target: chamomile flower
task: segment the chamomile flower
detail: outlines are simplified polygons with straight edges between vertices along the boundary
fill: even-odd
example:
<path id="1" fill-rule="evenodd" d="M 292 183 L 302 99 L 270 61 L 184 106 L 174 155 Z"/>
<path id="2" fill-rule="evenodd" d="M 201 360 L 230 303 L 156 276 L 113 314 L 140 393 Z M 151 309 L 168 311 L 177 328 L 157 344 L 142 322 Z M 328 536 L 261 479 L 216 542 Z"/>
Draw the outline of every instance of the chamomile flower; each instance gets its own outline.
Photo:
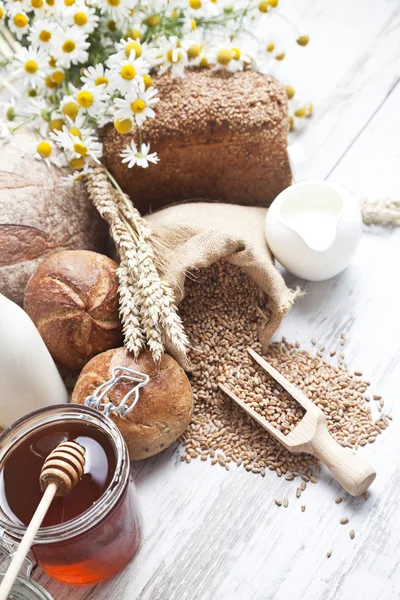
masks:
<path id="1" fill-rule="evenodd" d="M 239 46 L 239 44 L 235 45 L 235 41 L 216 46 L 211 54 L 211 59 L 215 66 L 216 69 L 225 69 L 231 72 L 241 71 L 252 63 L 252 58 L 247 54 L 242 52 Z"/>
<path id="2" fill-rule="evenodd" d="M 115 117 L 118 121 L 123 121 L 126 119 L 134 119 L 138 127 L 141 127 L 146 119 L 147 118 L 155 118 L 155 113 L 152 107 L 156 105 L 159 101 L 158 96 L 156 98 L 157 90 L 152 87 L 146 90 L 143 83 L 133 89 L 122 99 L 116 98 L 114 102 L 116 108 Z"/>
<path id="3" fill-rule="evenodd" d="M 80 180 L 91 171 L 91 167 L 89 163 L 80 158 L 78 159 L 73 159 L 67 164 L 73 171 L 68 175 L 63 177 L 63 181 L 67 184 L 71 182 L 75 182 Z"/>
<path id="4" fill-rule="evenodd" d="M 116 24 L 121 26 L 131 15 L 135 4 L 135 0 L 99 0 L 98 5 L 102 13 L 110 17 Z"/>
<path id="5" fill-rule="evenodd" d="M 90 66 L 84 70 L 80 80 L 88 87 L 100 87 L 104 91 L 108 91 L 110 86 L 110 71 L 100 63 L 95 66 Z"/>
<path id="6" fill-rule="evenodd" d="M 80 106 L 72 95 L 64 96 L 60 102 L 60 110 L 62 115 L 69 118 L 74 121 L 82 111 Z"/>
<path id="7" fill-rule="evenodd" d="M 29 40 L 35 48 L 39 48 L 50 51 L 56 34 L 57 27 L 55 23 L 50 21 L 46 19 L 35 19 L 30 28 L 29 36 Z"/>
<path id="8" fill-rule="evenodd" d="M 108 98 L 108 96 L 101 87 L 85 86 L 78 90 L 74 90 L 74 98 L 81 109 L 91 116 L 95 117 L 105 110 L 105 103 Z M 73 89 L 71 85 L 69 89 Z"/>
<path id="9" fill-rule="evenodd" d="M 147 43 L 142 44 L 140 39 L 134 39 L 130 36 L 126 39 L 122 39 L 117 43 L 115 45 L 116 53 L 110 56 L 108 63 L 111 68 L 114 65 L 118 64 L 118 61 L 131 58 L 133 59 L 138 58 L 142 58 L 148 68 L 151 66 L 157 53 L 157 48 L 150 48 Z"/>
<path id="10" fill-rule="evenodd" d="M 69 8 L 66 14 L 66 24 L 70 26 L 74 25 L 86 33 L 92 33 L 96 29 L 99 19 L 99 18 L 96 14 L 95 9 L 88 6 L 83 2 L 76 2 Z"/>
<path id="11" fill-rule="evenodd" d="M 4 18 L 6 14 L 4 3 L 0 0 L 0 23 L 3 22 L 4 22 Z"/>
<path id="12" fill-rule="evenodd" d="M 63 30 L 62 29 L 58 35 L 53 48 L 53 55 L 56 60 L 58 65 L 65 68 L 68 68 L 73 65 L 86 62 L 89 55 L 87 51 L 90 45 L 84 32 L 74 25 Z"/>
<path id="13" fill-rule="evenodd" d="M 97 162 L 102 155 L 102 145 L 94 135 L 88 135 L 82 138 L 78 135 L 74 135 L 73 133 L 61 132 L 57 131 L 50 136 L 57 144 L 60 147 L 71 157 L 69 160 L 83 158 L 81 159 L 91 158 Z"/>
<path id="14" fill-rule="evenodd" d="M 19 7 L 13 6 L 12 10 L 11 10 L 8 22 L 8 26 L 12 33 L 14 33 L 20 41 L 26 33 L 27 35 L 29 28 L 29 19 L 26 13 Z"/>
<path id="15" fill-rule="evenodd" d="M 143 77 L 147 72 L 145 64 L 142 58 L 131 58 L 127 59 L 121 59 L 113 66 L 110 74 L 111 78 L 111 84 L 113 88 L 124 94 L 130 91 L 134 82 L 139 82 L 143 81 Z"/>
<path id="16" fill-rule="evenodd" d="M 147 168 L 150 163 L 156 164 L 159 160 L 157 153 L 153 153 L 149 154 L 150 144 L 146 144 L 142 143 L 139 151 L 133 140 L 132 140 L 121 153 L 120 156 L 122 159 L 122 163 L 127 163 L 128 168 L 131 168 L 137 164 L 139 166 L 143 168 Z"/>
<path id="17" fill-rule="evenodd" d="M 183 77 L 185 67 L 188 63 L 187 51 L 181 46 L 177 36 L 173 36 L 168 39 L 163 37 L 159 41 L 159 51 L 157 56 L 156 63 L 159 67 L 159 74 L 164 74 L 167 70 L 171 70 L 172 77 Z"/>
<path id="18" fill-rule="evenodd" d="M 56 149 L 54 145 L 50 140 L 46 139 L 42 139 L 35 142 L 34 145 L 34 158 L 45 162 L 49 167 L 51 163 L 55 164 L 59 164 L 59 159 L 57 155 Z"/>
<path id="19" fill-rule="evenodd" d="M 21 78 L 25 87 L 30 88 L 35 88 L 39 86 L 39 82 L 44 79 L 45 71 L 47 64 L 47 57 L 44 52 L 31 46 L 28 48 L 23 48 L 16 54 L 13 62 L 15 69 L 15 76 Z"/>

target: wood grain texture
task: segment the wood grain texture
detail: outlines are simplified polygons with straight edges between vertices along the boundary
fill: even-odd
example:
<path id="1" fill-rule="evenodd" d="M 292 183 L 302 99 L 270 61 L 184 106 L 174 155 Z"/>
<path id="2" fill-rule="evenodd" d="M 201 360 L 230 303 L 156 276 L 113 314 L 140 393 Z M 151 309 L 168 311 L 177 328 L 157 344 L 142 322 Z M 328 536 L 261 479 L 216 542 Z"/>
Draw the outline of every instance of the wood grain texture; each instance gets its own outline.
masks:
<path id="1" fill-rule="evenodd" d="M 304 285 L 306 294 L 285 318 L 278 333 L 311 349 L 311 336 L 330 348 L 339 348 L 340 334 L 345 330 L 348 340 L 344 348 L 348 362 L 372 382 L 371 393 L 381 393 L 395 420 L 377 442 L 358 452 L 376 467 L 377 475 L 368 500 L 348 497 L 325 468 L 317 485 L 310 484 L 299 500 L 295 494 L 297 485 L 268 472 L 264 479 L 235 468 L 229 472 L 205 462 L 181 463 L 177 448 L 170 448 L 157 457 L 134 465 L 133 470 L 144 513 L 144 540 L 141 550 L 125 571 L 112 581 L 93 588 L 73 589 L 51 582 L 37 571 L 37 578 L 57 600 L 396 600 L 400 594 L 400 472 L 397 465 L 400 452 L 398 385 L 400 372 L 399 264 L 400 230 L 366 228 L 354 261 L 343 274 L 325 283 L 306 283 L 285 273 L 287 283 Z M 302 55 L 302 64 L 297 81 L 287 77 L 299 91 L 308 91 L 316 106 L 315 115 L 304 130 L 293 137 L 304 145 L 308 158 L 299 177 L 327 178 L 359 193 L 399 195 L 400 155 L 397 136 L 400 129 L 400 25 L 400 6 L 398 0 L 336 0 L 281 0 L 281 4 L 301 17 L 313 39 Z M 274 497 L 290 499 L 288 508 L 276 507 Z M 345 500 L 338 506 L 333 500 L 341 494 Z M 347 526 L 338 523 L 343 516 L 350 518 Z M 355 530 L 355 540 L 350 540 L 349 530 Z M 325 557 L 328 550 L 333 550 L 331 558 Z"/>

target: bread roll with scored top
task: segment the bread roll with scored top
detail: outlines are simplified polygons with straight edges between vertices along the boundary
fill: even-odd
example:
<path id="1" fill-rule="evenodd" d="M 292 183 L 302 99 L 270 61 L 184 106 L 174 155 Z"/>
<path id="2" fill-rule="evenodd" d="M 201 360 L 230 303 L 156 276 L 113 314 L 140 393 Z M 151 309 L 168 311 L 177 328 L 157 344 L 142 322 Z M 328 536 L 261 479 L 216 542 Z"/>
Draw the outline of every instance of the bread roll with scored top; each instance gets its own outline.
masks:
<path id="1" fill-rule="evenodd" d="M 268 206 L 281 191 L 291 184 L 291 174 L 287 151 L 287 134 L 289 125 L 287 95 L 282 85 L 273 78 L 253 71 L 246 71 L 234 74 L 223 71 L 187 69 L 183 79 L 172 79 L 169 74 L 154 78 L 154 86 L 158 89 L 160 100 L 156 107 L 156 119 L 146 119 L 143 129 L 143 139 L 159 156 L 161 162 L 146 169 L 130 169 L 121 162 L 120 153 L 132 139 L 137 143 L 137 132 L 120 135 L 111 124 L 104 128 L 102 136 L 105 163 L 124 190 L 129 194 L 139 211 L 143 214 L 166 205 L 195 198 L 201 198 L 239 204 Z"/>
<path id="2" fill-rule="evenodd" d="M 25 293 L 24 308 L 36 325 L 55 361 L 61 365 L 71 369 L 80 369 L 96 354 L 121 344 L 121 327 L 118 314 L 118 280 L 116 272 L 117 264 L 109 258 L 95 252 L 79 251 L 66 251 L 51 255 L 44 260 L 29 280 Z"/>
<path id="3" fill-rule="evenodd" d="M 119 366 L 137 370 L 150 376 L 150 382 L 140 389 L 139 401 L 132 411 L 123 418 L 111 413 L 111 417 L 119 428 L 126 442 L 131 460 L 140 460 L 159 453 L 170 445 L 183 433 L 190 423 L 193 405 L 193 398 L 190 383 L 184 371 L 171 356 L 164 354 L 159 364 L 155 364 L 150 353 L 142 352 L 137 360 L 124 348 L 116 348 L 95 356 L 83 369 L 72 394 L 72 403 L 83 404 L 86 397 L 92 394 L 97 387 L 112 377 L 112 368 Z M 119 405 L 124 396 L 132 389 L 132 382 L 127 381 L 120 383 L 112 388 L 107 397 L 114 405 Z"/>

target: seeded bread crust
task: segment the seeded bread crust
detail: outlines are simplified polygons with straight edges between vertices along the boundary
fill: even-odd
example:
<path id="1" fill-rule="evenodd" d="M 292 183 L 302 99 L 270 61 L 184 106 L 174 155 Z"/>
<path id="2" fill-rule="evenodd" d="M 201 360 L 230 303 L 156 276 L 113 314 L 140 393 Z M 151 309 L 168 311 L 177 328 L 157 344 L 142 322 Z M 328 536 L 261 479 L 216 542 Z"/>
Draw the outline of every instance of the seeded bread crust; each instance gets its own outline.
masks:
<path id="1" fill-rule="evenodd" d="M 159 92 L 160 101 L 156 108 L 156 119 L 145 121 L 143 138 L 159 156 L 161 162 L 146 169 L 130 169 L 121 162 L 120 153 L 133 138 L 137 142 L 136 134 L 119 135 L 111 124 L 103 129 L 104 159 L 108 168 L 142 213 L 174 203 L 194 198 L 203 198 L 241 204 L 266 206 L 292 181 L 287 152 L 288 112 L 286 91 L 274 78 L 251 71 L 233 74 L 208 70 L 188 70 L 183 79 L 172 79 L 168 74 L 153 80 Z"/>

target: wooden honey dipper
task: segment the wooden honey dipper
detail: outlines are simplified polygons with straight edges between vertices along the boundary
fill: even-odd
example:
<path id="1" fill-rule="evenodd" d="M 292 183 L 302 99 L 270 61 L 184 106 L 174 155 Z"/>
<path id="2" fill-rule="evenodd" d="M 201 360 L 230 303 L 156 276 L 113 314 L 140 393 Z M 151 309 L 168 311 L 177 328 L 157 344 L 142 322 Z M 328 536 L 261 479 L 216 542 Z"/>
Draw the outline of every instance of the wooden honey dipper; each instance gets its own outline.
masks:
<path id="1" fill-rule="evenodd" d="M 44 494 L 20 543 L 0 586 L 0 600 L 7 600 L 9 594 L 21 567 L 54 497 L 67 495 L 82 477 L 85 463 L 85 448 L 75 442 L 63 442 L 54 449 L 45 460 L 40 475 L 40 485 Z"/>

